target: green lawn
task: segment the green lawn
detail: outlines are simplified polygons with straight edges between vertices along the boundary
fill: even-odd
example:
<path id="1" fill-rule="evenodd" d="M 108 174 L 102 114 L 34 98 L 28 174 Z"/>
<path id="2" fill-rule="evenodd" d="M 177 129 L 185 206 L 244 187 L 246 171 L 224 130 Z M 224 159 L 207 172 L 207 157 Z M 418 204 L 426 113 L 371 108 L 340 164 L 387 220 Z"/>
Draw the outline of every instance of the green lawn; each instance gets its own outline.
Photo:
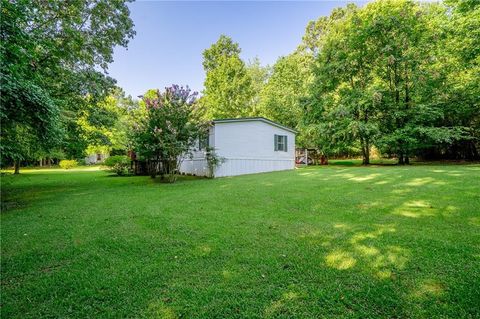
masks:
<path id="1" fill-rule="evenodd" d="M 351 166 L 311 167 L 290 171 L 211 180 L 182 177 L 177 184 L 163 184 L 146 177 L 111 177 L 103 171 L 64 171 L 56 170 L 26 171 L 19 176 L 2 176 L 1 253 L 1 318 L 353 318 L 479 318 L 480 312 L 480 165 L 456 165 L 352 167 Z"/>

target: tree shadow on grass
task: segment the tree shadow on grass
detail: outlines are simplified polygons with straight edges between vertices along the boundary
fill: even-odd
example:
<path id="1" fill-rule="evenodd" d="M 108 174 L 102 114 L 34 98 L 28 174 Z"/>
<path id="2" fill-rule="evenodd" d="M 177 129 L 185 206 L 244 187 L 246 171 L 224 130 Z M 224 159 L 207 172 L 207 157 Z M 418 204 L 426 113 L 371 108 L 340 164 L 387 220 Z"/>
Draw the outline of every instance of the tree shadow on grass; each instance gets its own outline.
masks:
<path id="1" fill-rule="evenodd" d="M 380 279 L 384 279 L 391 278 L 395 271 L 403 269 L 409 258 L 409 251 L 398 245 L 386 245 L 382 244 L 382 238 L 396 232 L 395 225 L 373 225 L 369 230 L 352 232 L 344 229 L 348 226 L 336 224 L 335 229 L 341 229 L 348 234 L 340 247 L 329 240 L 325 241 L 326 246 L 330 246 L 324 258 L 325 264 L 328 267 L 339 270 L 345 270 L 356 267 L 357 263 L 363 265 L 363 268 L 369 271 L 371 275 Z"/>
<path id="2" fill-rule="evenodd" d="M 320 317 L 365 317 L 374 316 L 388 318 L 401 318 L 408 317 L 402 298 L 403 290 L 399 289 L 398 282 L 400 274 L 409 262 L 411 255 L 410 251 L 401 245 L 389 244 L 388 237 L 397 231 L 393 224 L 379 224 L 371 226 L 362 227 L 363 231 L 346 223 L 334 223 L 327 229 L 319 229 L 306 225 L 299 235 L 299 245 L 305 249 L 304 257 L 300 252 L 299 258 L 305 258 L 307 262 L 301 268 L 298 272 L 292 272 L 291 284 L 277 292 L 276 297 L 265 304 L 263 314 L 265 318 Z"/>
<path id="3" fill-rule="evenodd" d="M 93 193 L 92 189 L 105 186 L 101 180 L 104 175 L 98 174 L 98 171 L 93 172 L 85 170 L 81 170 L 72 174 L 66 174 L 66 171 L 52 171 L 30 172 L 14 176 L 9 176 L 7 180 L 2 179 L 2 191 L 1 193 L 2 213 L 6 213 L 27 207 L 35 204 L 39 205 L 38 202 L 63 197 L 68 197 L 88 192 Z M 94 172 L 95 176 L 90 176 Z"/>
<path id="4" fill-rule="evenodd" d="M 458 212 L 458 207 L 451 205 L 442 206 L 438 205 L 434 206 L 434 204 L 427 200 L 419 200 L 410 200 L 406 201 L 397 207 L 393 209 L 393 214 L 405 217 L 412 218 L 420 218 L 440 216 L 444 217 L 448 217 L 452 216 Z"/>
<path id="5" fill-rule="evenodd" d="M 480 312 L 474 301 L 480 294 L 475 288 L 479 280 L 461 273 L 462 269 L 447 276 L 440 270 L 433 268 L 430 260 L 425 260 L 423 256 L 416 256 L 415 252 L 427 243 L 403 242 L 396 242 L 395 238 L 404 238 L 397 224 L 379 224 L 361 227 L 360 231 L 357 225 L 340 222 L 331 225 L 330 229 L 318 231 L 314 228 L 308 228 L 300 236 L 300 240 L 307 241 L 309 247 L 317 247 L 323 262 L 317 271 L 328 273 L 331 280 L 338 280 L 338 290 L 330 291 L 327 300 L 321 301 L 327 308 L 336 303 L 345 303 L 344 312 L 338 312 L 339 317 L 356 313 L 360 317 L 375 314 L 379 317 L 390 318 L 402 318 L 419 316 L 432 317 L 432 313 L 449 317 L 469 317 Z M 471 274 L 476 272 L 467 267 L 472 266 L 471 260 L 466 267 Z M 466 285 L 460 282 L 470 281 L 470 291 Z M 342 300 L 342 294 L 346 296 L 346 300 Z M 459 296 L 465 297 L 458 301 Z"/>

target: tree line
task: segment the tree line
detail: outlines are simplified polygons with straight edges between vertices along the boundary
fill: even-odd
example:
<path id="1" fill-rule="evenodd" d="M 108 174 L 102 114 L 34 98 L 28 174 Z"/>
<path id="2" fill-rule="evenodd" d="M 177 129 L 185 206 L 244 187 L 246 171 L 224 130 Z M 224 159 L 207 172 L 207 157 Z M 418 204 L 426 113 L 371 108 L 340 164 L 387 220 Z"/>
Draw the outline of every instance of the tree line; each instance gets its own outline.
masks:
<path id="1" fill-rule="evenodd" d="M 1 131 L 0 150 L 2 166 L 14 165 L 17 174 L 20 164 L 47 158 L 81 158 L 88 148 L 110 148 L 122 143 L 122 125 L 118 122 L 131 102 L 115 84 L 115 80 L 107 75 L 107 65 L 113 61 L 113 48 L 117 45 L 126 47 L 135 33 L 126 1 L 93 0 L 79 1 L 16 1 L 2 0 L 0 26 L 0 109 Z"/>
<path id="2" fill-rule="evenodd" d="M 106 66 L 112 62 L 113 46 L 126 46 L 135 33 L 126 2 L 109 0 L 73 2 L 15 1 L 2 0 L 0 61 L 1 83 L 1 166 L 14 165 L 17 171 L 20 164 L 47 158 L 81 158 L 90 152 L 108 151 L 112 154 L 122 154 L 137 147 L 158 156 L 165 152 L 159 145 L 180 145 L 171 138 L 172 126 L 160 123 L 162 119 L 181 118 L 173 131 L 199 134 L 202 130 L 179 127 L 191 123 L 201 126 L 211 119 L 252 116 L 263 116 L 298 130 L 297 146 L 317 149 L 325 156 L 361 156 L 368 165 L 371 151 L 375 149 L 383 155 L 397 158 L 400 164 L 408 163 L 413 156 L 428 159 L 479 159 L 480 114 L 480 3 L 475 0 L 446 0 L 441 3 L 427 3 L 408 0 L 390 0 L 374 1 L 361 7 L 352 4 L 333 10 L 331 14 L 308 23 L 304 35 L 295 51 L 278 59 L 273 66 L 262 66 L 258 58 L 248 61 L 242 61 L 240 45 L 224 34 L 203 52 L 204 88 L 199 98 L 190 99 L 189 88 L 174 86 L 163 91 L 149 90 L 140 101 L 127 97 L 108 75 Z M 163 114 L 150 104 L 169 100 L 173 114 Z M 189 134 L 186 139 L 179 149 L 183 149 L 194 141 Z M 156 131 L 142 134 L 138 127 Z M 170 100 L 171 96 L 181 97 L 182 102 Z"/>
<path id="3" fill-rule="evenodd" d="M 362 7 L 351 4 L 334 10 L 330 15 L 309 23 L 302 41 L 293 53 L 280 59 L 271 67 L 261 67 L 257 60 L 249 63 L 241 62 L 239 45 L 226 36 L 221 36 L 219 40 L 204 52 L 205 90 L 200 102 L 205 106 L 205 116 L 209 118 L 249 116 L 264 116 L 299 130 L 299 146 L 317 149 L 326 156 L 361 155 L 365 164 L 369 163 L 371 149 L 375 148 L 384 155 L 397 157 L 400 164 L 409 163 L 411 156 L 427 159 L 479 159 L 480 115 L 480 2 L 468 0 L 447 0 L 442 3 L 425 3 L 406 0 L 383 0 L 372 2 Z"/>

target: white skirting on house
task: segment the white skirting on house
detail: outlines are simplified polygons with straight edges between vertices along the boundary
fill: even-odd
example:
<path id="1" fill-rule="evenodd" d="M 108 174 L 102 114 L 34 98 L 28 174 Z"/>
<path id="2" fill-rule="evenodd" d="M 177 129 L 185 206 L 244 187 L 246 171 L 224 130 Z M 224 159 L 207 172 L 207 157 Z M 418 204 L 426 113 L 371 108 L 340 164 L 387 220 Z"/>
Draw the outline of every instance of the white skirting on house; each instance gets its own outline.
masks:
<path id="1" fill-rule="evenodd" d="M 296 168 L 294 159 L 260 159 L 238 158 L 225 159 L 225 160 L 216 170 L 215 177 L 223 177 L 266 172 L 288 170 Z M 207 176 L 209 173 L 206 159 L 198 158 L 196 159 L 186 159 L 182 161 L 179 172 L 199 176 Z"/>
<path id="2" fill-rule="evenodd" d="M 208 167 L 206 159 L 202 158 L 195 158 L 193 159 L 184 159 L 181 163 L 180 167 L 180 171 L 181 173 L 190 174 L 198 176 L 207 176 L 208 174 Z"/>
<path id="3" fill-rule="evenodd" d="M 238 175 L 260 173 L 265 172 L 287 170 L 295 168 L 295 163 L 294 159 L 259 159 L 237 158 L 229 158 L 223 164 L 216 169 L 215 177 L 230 176 L 234 176 Z"/>

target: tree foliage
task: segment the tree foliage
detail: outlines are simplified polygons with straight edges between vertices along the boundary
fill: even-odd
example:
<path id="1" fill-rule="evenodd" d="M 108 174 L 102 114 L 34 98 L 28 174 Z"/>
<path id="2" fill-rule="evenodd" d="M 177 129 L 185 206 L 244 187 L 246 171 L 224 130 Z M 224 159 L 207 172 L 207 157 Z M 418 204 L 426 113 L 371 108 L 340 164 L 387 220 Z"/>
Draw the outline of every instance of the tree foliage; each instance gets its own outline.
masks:
<path id="1" fill-rule="evenodd" d="M 2 107 L 1 111 L 2 129 L 2 147 L 6 148 L 2 155 L 2 161 L 21 160 L 32 156 L 32 149 L 42 148 L 46 151 L 58 146 L 62 141 L 74 140 L 80 130 L 76 122 L 86 104 L 96 104 L 107 95 L 113 86 L 114 80 L 105 75 L 108 63 L 112 62 L 113 47 L 117 45 L 126 46 L 129 38 L 134 36 L 133 25 L 125 1 L 96 0 L 82 1 L 12 1 L 2 0 L 0 60 Z M 25 147 L 18 147 L 21 143 Z"/>
<path id="2" fill-rule="evenodd" d="M 231 38 L 225 35 L 221 35 L 216 43 L 212 44 L 212 46 L 203 52 L 203 66 L 205 71 L 208 72 L 218 67 L 222 64 L 224 59 L 235 57 L 239 57 L 241 50 L 238 43 L 233 42 Z"/>
<path id="3" fill-rule="evenodd" d="M 479 15 L 464 13 L 479 9 L 474 5 L 466 5 L 467 1 L 452 1 L 453 8 L 450 13 L 442 4 L 427 4 L 406 0 L 373 1 L 362 8 L 351 5 L 335 10 L 330 17 L 324 17 L 308 25 L 302 46 L 315 55 L 314 80 L 305 104 L 304 122 L 306 135 L 316 139 L 316 143 L 328 154 L 357 147 L 361 150 L 365 165 L 369 163 L 370 148 L 375 145 L 385 154 L 397 156 L 400 163 L 408 163 L 409 157 L 423 154 L 426 150 L 443 146 L 448 148 L 461 141 L 471 140 L 475 125 L 478 121 L 478 103 L 467 91 L 472 92 L 470 85 L 477 81 L 468 75 L 455 85 L 453 79 L 458 79 L 456 72 L 462 72 L 467 64 L 475 71 L 475 63 L 478 59 L 478 51 L 473 50 L 478 32 L 469 40 L 468 32 L 458 34 L 459 29 L 451 28 L 454 20 L 459 19 L 471 28 L 478 25 Z M 454 96 L 463 100 L 455 109 L 461 113 L 460 117 L 453 115 Z M 462 47 L 449 52 L 456 41 Z M 458 120 L 466 114 L 472 122 Z M 447 94 L 457 87 L 462 87 L 454 94 Z"/>
<path id="4" fill-rule="evenodd" d="M 263 96 L 262 95 L 263 90 L 271 75 L 271 70 L 270 66 L 262 66 L 260 61 L 258 57 L 256 57 L 247 63 L 247 71 L 252 81 L 252 98 L 250 102 L 249 109 L 249 116 L 257 116 L 262 115 L 261 104 Z"/>
<path id="5" fill-rule="evenodd" d="M 49 148 L 58 144 L 60 131 L 57 123 L 59 116 L 59 111 L 56 105 L 42 89 L 30 81 L 17 80 L 8 74 L 4 74 L 2 88 L 0 114 L 2 130 L 0 146 L 0 151 L 2 155 L 2 159 L 9 159 L 18 162 L 32 156 L 35 153 Z M 18 172 L 18 163 L 16 166 L 16 172 Z"/>
<path id="6" fill-rule="evenodd" d="M 350 4 L 308 24 L 301 43 L 293 53 L 278 59 L 272 67 L 262 67 L 258 58 L 246 63 L 240 57 L 240 46 L 224 34 L 203 53 L 203 66 L 206 73 L 203 95 L 199 100 L 187 89 L 174 86 L 162 92 L 150 90 L 138 104 L 116 87 L 106 71 L 113 58 L 113 46 L 126 46 L 135 33 L 126 1 L 108 0 L 62 1 L 2 1 L 0 28 L 0 117 L 2 130 L 0 144 L 2 165 L 14 163 L 17 172 L 21 161 L 51 156 L 62 158 L 81 158 L 89 151 L 106 150 L 122 152 L 135 146 L 146 159 L 158 165 L 154 172 L 172 177 L 178 166 L 177 155 L 187 151 L 192 140 L 203 129 L 199 119 L 264 116 L 300 131 L 297 145 L 318 148 L 325 155 L 362 155 L 364 164 L 369 164 L 370 151 L 374 146 L 385 155 L 398 157 L 400 163 L 408 163 L 410 157 L 479 159 L 480 135 L 480 2 L 473 0 L 445 0 L 439 3 L 428 3 L 411 0 L 375 0 L 361 7 Z M 133 146 L 128 130 L 134 123 L 138 123 Z"/>
<path id="7" fill-rule="evenodd" d="M 443 84 L 441 90 L 436 99 L 444 110 L 444 117 L 440 120 L 445 127 L 463 127 L 466 134 L 451 143 L 444 143 L 436 145 L 425 150 L 426 156 L 447 156 L 451 158 L 480 158 L 479 150 L 480 144 L 480 2 L 473 0 L 446 0 L 444 9 L 445 13 L 442 17 L 442 40 L 439 44 L 438 55 L 438 61 L 435 68 L 444 74 Z"/>
<path id="8" fill-rule="evenodd" d="M 117 88 L 102 100 L 94 104 L 87 104 L 81 111 L 76 123 L 80 129 L 79 139 L 88 146 L 86 147 L 87 153 L 98 153 L 102 151 L 107 152 L 116 151 L 125 153 L 129 147 L 128 132 L 131 120 L 131 113 L 139 106 L 129 97 L 125 97 L 123 90 Z"/>
<path id="9" fill-rule="evenodd" d="M 239 45 L 226 36 L 222 35 L 219 40 L 203 53 L 204 60 L 203 64 L 206 72 L 205 86 L 201 103 L 205 110 L 204 118 L 208 119 L 238 117 L 248 116 L 251 112 L 252 108 L 252 101 L 254 94 L 254 90 L 251 76 L 245 64 L 241 59 L 239 55 L 240 51 Z"/>
<path id="10" fill-rule="evenodd" d="M 303 52 L 296 52 L 288 56 L 279 58 L 273 66 L 271 75 L 261 92 L 260 103 L 259 109 L 261 115 L 295 129 L 301 121 L 303 110 L 301 102 L 308 92 L 308 88 L 312 80 L 312 74 L 311 69 L 312 61 L 312 56 Z"/>

